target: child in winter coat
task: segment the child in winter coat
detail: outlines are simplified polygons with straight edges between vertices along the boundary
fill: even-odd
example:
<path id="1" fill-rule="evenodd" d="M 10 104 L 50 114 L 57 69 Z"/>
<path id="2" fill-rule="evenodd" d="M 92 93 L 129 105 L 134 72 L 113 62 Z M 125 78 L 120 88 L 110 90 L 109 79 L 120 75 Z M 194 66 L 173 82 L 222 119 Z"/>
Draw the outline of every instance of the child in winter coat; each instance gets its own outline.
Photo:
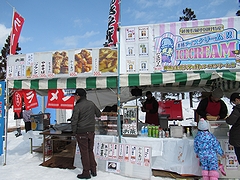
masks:
<path id="1" fill-rule="evenodd" d="M 218 180 L 219 175 L 218 170 L 218 159 L 217 154 L 222 155 L 220 156 L 225 157 L 224 153 L 219 142 L 213 134 L 209 132 L 209 126 L 208 122 L 201 118 L 198 123 L 198 132 L 195 138 L 194 139 L 194 150 L 197 155 L 199 159 L 201 164 L 203 180 L 210 180 L 208 179 L 214 180 Z"/>

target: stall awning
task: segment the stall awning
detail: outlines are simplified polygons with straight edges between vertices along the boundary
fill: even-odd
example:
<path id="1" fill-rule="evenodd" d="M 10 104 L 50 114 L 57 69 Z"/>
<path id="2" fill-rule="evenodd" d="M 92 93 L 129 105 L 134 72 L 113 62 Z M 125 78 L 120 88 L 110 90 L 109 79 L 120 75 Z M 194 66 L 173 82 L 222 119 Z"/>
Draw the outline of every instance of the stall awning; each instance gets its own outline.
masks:
<path id="1" fill-rule="evenodd" d="M 141 86 L 154 85 L 171 87 L 201 87 L 213 85 L 217 80 L 219 84 L 220 80 L 225 81 L 226 86 L 230 82 L 240 82 L 240 72 L 235 72 L 226 70 L 218 71 L 206 71 L 184 72 L 171 72 L 153 73 L 149 74 L 145 73 L 139 74 L 124 74 L 120 75 L 120 87 L 126 87 Z M 74 89 L 79 87 L 88 89 L 109 88 L 117 88 L 117 76 L 112 76 L 110 77 L 90 77 L 86 78 L 80 77 L 76 78 L 46 79 L 24 80 L 8 80 L 8 88 L 23 89 Z"/>
<path id="2" fill-rule="evenodd" d="M 84 88 L 88 89 L 107 88 L 116 88 L 117 86 L 117 78 L 116 76 L 112 76 L 110 77 L 92 77 L 82 78 L 84 77 L 78 78 L 64 78 L 48 79 L 44 79 L 24 80 L 9 80 L 8 83 L 8 88 L 21 89 L 67 89 Z"/>

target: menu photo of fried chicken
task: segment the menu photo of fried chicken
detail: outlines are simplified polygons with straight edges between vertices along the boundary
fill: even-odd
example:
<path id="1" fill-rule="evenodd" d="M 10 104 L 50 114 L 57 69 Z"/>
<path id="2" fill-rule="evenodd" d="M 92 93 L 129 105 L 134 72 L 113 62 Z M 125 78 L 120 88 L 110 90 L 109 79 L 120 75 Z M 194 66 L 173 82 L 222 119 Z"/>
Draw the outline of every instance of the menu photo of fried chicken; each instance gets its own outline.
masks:
<path id="1" fill-rule="evenodd" d="M 117 50 L 115 49 L 106 48 L 102 48 L 100 49 L 99 50 L 99 71 L 102 72 L 117 72 L 117 62 L 118 64 L 117 59 L 118 61 L 117 56 Z"/>
<path id="2" fill-rule="evenodd" d="M 80 73 L 84 73 L 91 72 L 92 70 L 92 56 L 91 51 L 86 49 L 82 49 L 79 53 L 75 53 L 75 63 L 74 61 L 75 72 Z"/>
<path id="3" fill-rule="evenodd" d="M 57 50 L 52 56 L 52 61 L 53 73 L 56 74 L 68 74 L 68 56 L 66 51 L 58 52 Z"/>

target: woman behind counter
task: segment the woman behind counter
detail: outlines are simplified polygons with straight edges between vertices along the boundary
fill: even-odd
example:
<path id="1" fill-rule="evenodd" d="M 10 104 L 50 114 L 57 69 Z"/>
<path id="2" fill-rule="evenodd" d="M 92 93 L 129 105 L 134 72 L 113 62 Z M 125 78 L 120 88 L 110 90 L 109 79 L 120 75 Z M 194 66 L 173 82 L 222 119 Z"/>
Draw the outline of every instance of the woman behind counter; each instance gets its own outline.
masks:
<path id="1" fill-rule="evenodd" d="M 146 93 L 147 100 L 143 103 L 142 112 L 146 112 L 145 121 L 145 123 L 149 124 L 153 124 L 153 125 L 157 126 L 159 125 L 158 110 L 158 103 L 155 98 L 155 97 L 152 96 L 152 92 L 148 91 Z"/>
<path id="2" fill-rule="evenodd" d="M 216 116 L 218 120 L 219 119 L 223 119 L 227 116 L 228 110 L 226 105 L 224 101 L 220 99 L 223 97 L 223 92 L 221 88 L 216 88 L 209 97 L 202 99 L 199 104 L 196 111 L 200 116 L 202 118 L 207 119 L 207 116 Z"/>

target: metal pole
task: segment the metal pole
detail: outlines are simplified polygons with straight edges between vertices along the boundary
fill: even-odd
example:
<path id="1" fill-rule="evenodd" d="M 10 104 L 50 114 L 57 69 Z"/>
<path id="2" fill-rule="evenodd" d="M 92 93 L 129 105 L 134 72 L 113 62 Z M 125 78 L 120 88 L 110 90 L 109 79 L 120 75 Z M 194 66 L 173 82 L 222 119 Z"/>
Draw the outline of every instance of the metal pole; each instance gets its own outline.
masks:
<path id="1" fill-rule="evenodd" d="M 117 71 L 118 69 L 117 82 L 117 105 L 118 117 L 117 121 L 118 133 L 119 138 L 118 139 L 120 144 L 121 142 L 121 124 L 120 107 L 120 101 L 121 103 L 120 98 L 121 91 L 120 84 L 120 32 L 121 28 L 120 30 L 121 12 L 121 0 L 119 0 L 119 16 L 118 33 L 118 41 L 117 45 L 118 51 L 118 66 L 116 67 L 118 67 Z"/>
<path id="2" fill-rule="evenodd" d="M 4 141 L 5 139 L 4 148 L 4 161 L 3 165 L 6 165 L 7 155 L 7 138 L 8 124 L 8 120 L 9 104 L 9 92 L 8 85 L 8 81 L 5 81 L 6 86 L 5 87 L 5 91 L 6 103 L 5 108 L 6 106 L 5 119 L 5 129 L 4 127 L 5 131 L 5 135 L 4 139 L 5 137 Z"/>

